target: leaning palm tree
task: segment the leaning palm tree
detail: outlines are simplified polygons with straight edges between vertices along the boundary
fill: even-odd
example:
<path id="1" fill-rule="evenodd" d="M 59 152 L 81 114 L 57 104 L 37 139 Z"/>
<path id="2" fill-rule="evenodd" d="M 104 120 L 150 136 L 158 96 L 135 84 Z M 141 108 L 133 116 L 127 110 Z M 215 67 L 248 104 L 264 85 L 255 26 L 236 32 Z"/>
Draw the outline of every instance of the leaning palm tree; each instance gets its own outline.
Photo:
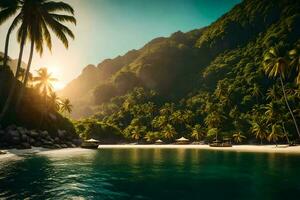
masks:
<path id="1" fill-rule="evenodd" d="M 265 73 L 271 78 L 275 78 L 279 77 L 285 101 L 286 104 L 294 122 L 295 127 L 297 132 L 300 138 L 300 134 L 298 126 L 292 110 L 291 110 L 284 87 L 283 80 L 287 78 L 290 72 L 290 67 L 288 62 L 286 58 L 285 57 L 280 55 L 280 51 L 279 47 L 273 47 L 275 48 L 271 48 L 264 56 L 264 59 L 263 64 Z"/>
<path id="2" fill-rule="evenodd" d="M 44 40 L 51 51 L 52 43 L 49 28 L 53 31 L 58 38 L 62 41 L 66 48 L 68 48 L 68 40 L 67 36 L 74 38 L 74 34 L 72 32 L 69 28 L 62 24 L 64 22 L 70 22 L 76 24 L 76 20 L 74 17 L 74 12 L 73 8 L 69 5 L 65 3 L 61 2 L 57 2 L 46 0 L 23 0 L 21 1 L 17 1 L 21 3 L 21 11 L 19 15 L 14 19 L 18 22 L 17 24 L 21 21 L 22 23 L 18 31 L 18 40 L 20 43 L 20 51 L 19 60 L 17 68 L 17 76 L 18 74 L 18 69 L 21 64 L 21 60 L 26 39 L 27 37 L 31 43 L 30 48 L 30 54 L 24 80 L 25 87 L 28 80 L 33 55 L 34 47 L 41 55 L 43 51 L 43 46 Z M 5 105 L 0 115 L 0 122 L 10 106 L 16 85 L 16 80 L 12 85 L 10 93 L 5 103 Z M 17 108 L 23 95 L 24 88 L 23 87 L 17 101 Z M 73 15 L 67 15 L 54 12 L 62 12 L 62 10 Z"/>
<path id="3" fill-rule="evenodd" d="M 63 99 L 61 102 L 60 108 L 61 112 L 66 113 L 66 112 L 70 114 L 72 111 L 72 107 L 73 107 L 69 99 L 65 98 L 67 99 Z"/>
<path id="4" fill-rule="evenodd" d="M 25 15 L 29 17 L 27 22 L 25 19 L 21 25 L 25 24 L 23 29 L 27 29 L 28 33 L 28 38 L 31 43 L 30 54 L 24 80 L 24 87 L 25 87 L 27 83 L 29 75 L 32 60 L 33 56 L 34 46 L 36 49 L 36 51 L 40 53 L 40 56 L 43 52 L 43 45 L 44 41 L 45 41 L 49 50 L 53 49 L 52 48 L 52 41 L 49 29 L 50 28 L 62 42 L 67 49 L 69 44 L 67 37 L 68 36 L 74 39 L 74 35 L 69 28 L 62 24 L 64 22 L 70 22 L 76 24 L 76 20 L 73 16 L 74 12 L 73 8 L 67 4 L 60 2 L 55 2 L 47 0 L 24 0 L 24 11 Z M 19 96 L 17 104 L 18 105 L 22 97 L 24 92 L 23 88 Z M 64 11 L 73 15 L 67 15 L 54 13 Z"/>
<path id="5" fill-rule="evenodd" d="M 246 136 L 242 135 L 242 134 L 240 131 L 234 134 L 232 135 L 234 136 L 232 136 L 235 143 L 237 143 L 237 144 L 242 142 L 244 138 L 245 140 L 246 138 Z"/>
<path id="6" fill-rule="evenodd" d="M 0 25 L 1 25 L 14 15 L 20 10 L 21 6 L 21 2 L 18 0 L 3 0 L 1 1 L 0 2 Z M 7 66 L 8 58 L 8 51 L 10 36 L 12 32 L 21 21 L 21 16 L 19 13 L 18 15 L 13 21 L 8 30 L 5 41 L 5 47 L 3 61 L 3 65 L 4 67 Z"/>

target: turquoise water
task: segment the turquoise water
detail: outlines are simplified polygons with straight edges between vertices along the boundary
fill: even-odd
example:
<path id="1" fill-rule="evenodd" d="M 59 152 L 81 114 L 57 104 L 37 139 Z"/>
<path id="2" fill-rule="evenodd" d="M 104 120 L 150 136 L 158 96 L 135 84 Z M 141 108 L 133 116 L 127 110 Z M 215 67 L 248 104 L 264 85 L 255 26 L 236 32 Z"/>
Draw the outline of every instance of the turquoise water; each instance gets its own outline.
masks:
<path id="1" fill-rule="evenodd" d="M 274 199 L 299 199 L 300 185 L 300 155 L 225 152 L 193 149 L 104 149 L 100 150 L 70 150 L 54 151 L 37 155 L 31 155 L 23 156 L 19 159 L 0 159 L 0 199 L 101 199 L 180 199 L 184 200 L 191 199 Z"/>

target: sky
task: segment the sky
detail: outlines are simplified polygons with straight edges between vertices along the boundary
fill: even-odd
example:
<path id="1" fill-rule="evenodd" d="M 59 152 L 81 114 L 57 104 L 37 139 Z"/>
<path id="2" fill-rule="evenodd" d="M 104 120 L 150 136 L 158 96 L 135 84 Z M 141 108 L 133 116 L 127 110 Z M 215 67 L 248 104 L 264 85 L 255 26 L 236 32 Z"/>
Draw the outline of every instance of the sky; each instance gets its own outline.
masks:
<path id="1" fill-rule="evenodd" d="M 77 77 L 85 66 L 92 64 L 96 65 L 106 58 L 113 58 L 119 55 L 123 55 L 128 51 L 134 49 L 138 49 L 154 38 L 163 36 L 167 36 L 179 30 L 185 32 L 208 25 L 228 11 L 241 0 L 138 0 L 63 0 L 74 8 L 77 21 L 77 26 L 67 24 L 75 34 L 75 40 L 70 39 L 69 49 L 65 49 L 63 45 L 52 34 L 53 42 L 52 52 L 45 51 L 41 57 L 37 54 L 34 55 L 32 67 L 32 73 L 41 67 L 47 67 L 58 80 L 54 85 L 55 89 L 60 89 L 65 86 L 68 82 Z M 18 58 L 19 46 L 16 41 L 15 33 L 14 32 L 10 43 L 9 54 L 11 58 Z M 8 20 L 4 25 L 0 26 L 0 51 L 4 52 L 5 35 L 12 20 Z M 29 51 L 29 45 L 26 45 L 23 61 L 27 63 Z"/>

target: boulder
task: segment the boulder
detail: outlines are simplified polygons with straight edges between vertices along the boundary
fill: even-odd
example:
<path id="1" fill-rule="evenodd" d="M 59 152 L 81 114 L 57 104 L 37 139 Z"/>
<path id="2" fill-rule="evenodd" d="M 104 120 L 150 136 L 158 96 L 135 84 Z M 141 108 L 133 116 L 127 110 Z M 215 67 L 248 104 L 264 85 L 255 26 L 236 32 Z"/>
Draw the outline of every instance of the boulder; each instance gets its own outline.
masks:
<path id="1" fill-rule="evenodd" d="M 21 135 L 21 140 L 26 142 L 29 141 L 29 137 L 24 133 L 19 134 Z"/>
<path id="2" fill-rule="evenodd" d="M 32 131 L 29 131 L 29 135 L 32 137 L 36 138 L 40 135 L 39 134 L 37 131 L 33 130 L 30 130 Z"/>
<path id="3" fill-rule="evenodd" d="M 58 137 L 60 138 L 64 138 L 67 134 L 68 133 L 64 130 L 58 130 Z"/>
<path id="4" fill-rule="evenodd" d="M 37 147 L 41 147 L 42 146 L 41 142 L 37 141 L 34 141 L 36 142 L 32 144 L 32 146 Z"/>
<path id="5" fill-rule="evenodd" d="M 77 146 L 80 146 L 82 142 L 82 140 L 80 139 L 73 139 L 72 142 L 74 144 Z"/>
<path id="6" fill-rule="evenodd" d="M 21 149 L 31 149 L 31 145 L 28 143 L 24 143 L 26 142 L 22 143 L 16 148 Z"/>
<path id="7" fill-rule="evenodd" d="M 8 152 L 0 151 L 0 155 L 6 154 Z"/>
<path id="8" fill-rule="evenodd" d="M 60 148 L 62 147 L 58 144 L 54 144 L 54 147 L 56 148 Z"/>
<path id="9" fill-rule="evenodd" d="M 24 134 L 25 134 L 25 129 L 22 127 L 17 127 L 17 129 L 16 129 L 19 133 Z"/>
<path id="10" fill-rule="evenodd" d="M 63 148 L 67 148 L 69 147 L 65 144 L 64 144 L 59 145 Z"/>
<path id="11" fill-rule="evenodd" d="M 57 148 L 53 145 L 43 144 L 42 147 L 45 148 L 50 149 L 54 149 Z"/>
<path id="12" fill-rule="evenodd" d="M 9 126 L 5 129 L 10 130 L 16 130 L 17 128 L 18 127 L 14 124 L 13 124 Z"/>
<path id="13" fill-rule="evenodd" d="M 67 146 L 72 148 L 72 145 L 74 145 L 70 142 L 66 142 L 66 144 Z"/>
<path id="14" fill-rule="evenodd" d="M 60 139 L 57 137 L 55 137 L 54 140 L 55 143 L 60 143 Z"/>
<path id="15" fill-rule="evenodd" d="M 40 133 L 41 137 L 46 138 L 49 136 L 48 131 L 41 131 Z"/>
<path id="16" fill-rule="evenodd" d="M 12 137 L 19 137 L 20 136 L 18 132 L 19 131 L 13 130 L 9 130 L 8 133 L 9 136 Z"/>
<path id="17" fill-rule="evenodd" d="M 11 137 L 11 142 L 14 144 L 19 144 L 20 140 L 20 137 Z"/>
<path id="18" fill-rule="evenodd" d="M 33 145 L 36 143 L 35 139 L 31 138 L 29 138 L 29 142 L 32 146 Z"/>

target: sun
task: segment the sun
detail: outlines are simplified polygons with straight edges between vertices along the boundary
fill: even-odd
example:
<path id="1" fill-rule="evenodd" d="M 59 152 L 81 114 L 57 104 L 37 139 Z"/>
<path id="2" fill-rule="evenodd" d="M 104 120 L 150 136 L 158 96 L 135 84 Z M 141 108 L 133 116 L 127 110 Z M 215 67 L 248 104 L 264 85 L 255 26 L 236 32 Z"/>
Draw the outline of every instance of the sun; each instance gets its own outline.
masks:
<path id="1" fill-rule="evenodd" d="M 61 76 L 61 72 L 60 68 L 54 65 L 51 65 L 47 67 L 49 72 L 49 73 L 53 74 L 51 75 L 52 77 L 57 79 L 58 80 L 52 83 L 52 84 L 55 91 L 63 89 L 63 87 L 66 85 L 58 78 Z"/>

